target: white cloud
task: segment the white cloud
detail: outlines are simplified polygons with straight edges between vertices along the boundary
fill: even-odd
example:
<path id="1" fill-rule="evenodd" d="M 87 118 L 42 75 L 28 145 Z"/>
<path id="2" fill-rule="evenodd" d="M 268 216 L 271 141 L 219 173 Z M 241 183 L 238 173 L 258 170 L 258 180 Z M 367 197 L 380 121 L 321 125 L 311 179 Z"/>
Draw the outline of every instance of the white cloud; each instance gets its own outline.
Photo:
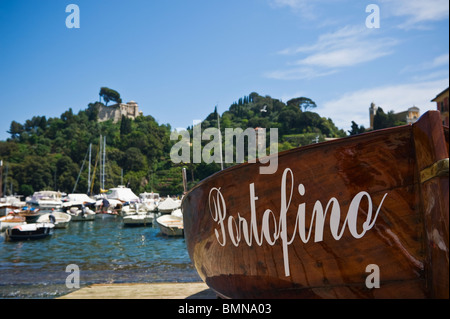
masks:
<path id="1" fill-rule="evenodd" d="M 386 10 L 382 9 L 382 12 L 387 12 L 389 15 L 401 17 L 406 17 L 406 21 L 399 25 L 400 28 L 407 29 L 420 29 L 426 27 L 426 22 L 438 21 L 448 19 L 449 15 L 449 4 L 448 0 L 426 0 L 428 1 L 420 0 L 381 0 L 383 5 Z"/>
<path id="2" fill-rule="evenodd" d="M 269 3 L 274 7 L 288 7 L 300 14 L 305 18 L 310 19 L 314 19 L 318 16 L 314 13 L 314 2 L 309 0 L 270 0 Z"/>
<path id="3" fill-rule="evenodd" d="M 296 67 L 291 69 L 283 70 L 279 70 L 265 73 L 265 77 L 278 80 L 295 80 L 310 79 L 330 75 L 337 72 L 337 70 L 319 71 L 313 68 L 305 67 Z"/>
<path id="4" fill-rule="evenodd" d="M 424 63 L 421 67 L 424 70 L 432 69 L 443 66 L 448 66 L 449 64 L 449 53 L 448 53 L 441 55 L 433 59 L 433 61 Z"/>
<path id="5" fill-rule="evenodd" d="M 369 108 L 372 101 L 386 112 L 393 110 L 395 113 L 405 111 L 410 107 L 415 106 L 419 107 L 422 114 L 431 109 L 436 110 L 436 104 L 431 101 L 434 97 L 449 85 L 449 80 L 446 78 L 439 80 L 379 87 L 351 92 L 346 93 L 335 99 L 320 103 L 317 112 L 322 116 L 331 118 L 338 128 L 342 128 L 346 131 L 350 129 L 351 121 L 355 121 L 359 125 L 369 128 Z"/>
<path id="6" fill-rule="evenodd" d="M 315 43 L 308 45 L 284 49 L 278 54 L 288 56 L 294 56 L 306 54 L 306 56 L 289 64 L 295 66 L 288 69 L 265 73 L 269 78 L 280 79 L 301 79 L 324 76 L 338 72 L 339 68 L 350 67 L 363 63 L 368 62 L 393 53 L 393 47 L 397 45 L 398 41 L 394 39 L 385 37 L 375 37 L 371 29 L 363 27 L 346 26 L 334 32 L 324 34 L 320 35 Z"/>
<path id="7" fill-rule="evenodd" d="M 409 65 L 402 69 L 400 73 L 417 73 L 413 77 L 414 80 L 437 79 L 437 78 L 448 77 L 449 71 L 448 72 L 449 60 L 449 54 L 445 53 L 434 58 L 433 60 L 424 62 L 420 64 L 414 65 Z"/>

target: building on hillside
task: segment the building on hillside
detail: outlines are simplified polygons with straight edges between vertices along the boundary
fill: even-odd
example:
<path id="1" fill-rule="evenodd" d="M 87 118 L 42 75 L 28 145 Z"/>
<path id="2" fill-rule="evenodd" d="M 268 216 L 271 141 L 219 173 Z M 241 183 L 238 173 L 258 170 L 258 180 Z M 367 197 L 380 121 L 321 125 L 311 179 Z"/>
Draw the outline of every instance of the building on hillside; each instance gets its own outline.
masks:
<path id="1" fill-rule="evenodd" d="M 442 123 L 447 126 L 449 126 L 449 88 L 447 88 L 436 96 L 432 101 L 437 103 L 437 110 L 440 111 L 441 115 Z"/>
<path id="2" fill-rule="evenodd" d="M 411 124 L 416 122 L 420 116 L 420 110 L 417 106 L 412 106 L 406 111 L 401 112 L 397 113 L 394 113 L 395 117 L 399 120 L 404 121 L 408 124 Z M 369 110 L 370 122 L 370 126 L 369 130 L 373 130 L 373 128 L 374 118 L 377 112 L 378 108 L 378 106 L 374 105 L 376 104 L 372 102 L 370 107 Z"/>
<path id="3" fill-rule="evenodd" d="M 408 110 L 403 112 L 397 113 L 395 113 L 395 115 L 397 119 L 402 121 L 406 121 L 407 124 L 411 124 L 416 122 L 419 119 L 420 115 L 420 110 L 418 107 L 414 106 L 409 108 L 408 109 Z"/>
<path id="4" fill-rule="evenodd" d="M 130 101 L 130 102 L 111 105 L 112 106 L 100 106 L 98 114 L 98 121 L 101 122 L 109 120 L 113 120 L 114 124 L 121 120 L 123 114 L 128 118 L 134 119 L 139 116 L 143 114 L 139 109 L 138 104 L 134 101 Z"/>

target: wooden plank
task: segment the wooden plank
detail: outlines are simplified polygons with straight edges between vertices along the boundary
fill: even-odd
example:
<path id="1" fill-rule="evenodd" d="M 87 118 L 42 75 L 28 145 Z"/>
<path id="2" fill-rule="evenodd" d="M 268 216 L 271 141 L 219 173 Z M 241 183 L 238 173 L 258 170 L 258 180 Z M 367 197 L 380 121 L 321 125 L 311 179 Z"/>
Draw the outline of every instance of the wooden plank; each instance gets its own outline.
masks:
<path id="1" fill-rule="evenodd" d="M 216 295 L 204 282 L 195 282 L 191 283 L 167 283 L 125 284 L 95 284 L 78 290 L 63 296 L 57 299 L 216 299 Z"/>

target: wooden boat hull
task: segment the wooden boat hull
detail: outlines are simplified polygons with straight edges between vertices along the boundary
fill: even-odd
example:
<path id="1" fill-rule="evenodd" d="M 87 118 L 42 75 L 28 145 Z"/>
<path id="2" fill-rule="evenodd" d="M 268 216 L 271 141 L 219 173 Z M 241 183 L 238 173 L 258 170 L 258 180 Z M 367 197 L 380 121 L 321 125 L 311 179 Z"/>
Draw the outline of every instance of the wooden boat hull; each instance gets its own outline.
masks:
<path id="1" fill-rule="evenodd" d="M 202 181 L 185 196 L 182 203 L 186 244 L 191 258 L 201 278 L 220 296 L 230 298 L 448 298 L 449 269 L 448 248 L 448 128 L 443 129 L 438 112 L 425 113 L 416 124 L 377 131 L 278 153 L 278 169 L 275 174 L 265 175 L 259 174 L 260 163 L 238 165 L 218 173 Z"/>

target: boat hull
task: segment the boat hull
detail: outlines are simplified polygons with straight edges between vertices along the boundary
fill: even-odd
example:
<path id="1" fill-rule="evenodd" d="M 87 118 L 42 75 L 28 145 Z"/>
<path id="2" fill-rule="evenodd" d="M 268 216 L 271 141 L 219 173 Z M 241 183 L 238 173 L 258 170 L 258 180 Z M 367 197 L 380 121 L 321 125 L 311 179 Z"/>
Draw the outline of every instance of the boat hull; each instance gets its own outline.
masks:
<path id="1" fill-rule="evenodd" d="M 182 201 L 186 244 L 191 258 L 200 276 L 219 296 L 229 298 L 448 298 L 448 127 L 444 133 L 438 112 L 428 112 L 414 125 L 382 130 L 296 149 L 278 154 L 278 171 L 269 175 L 259 174 L 260 163 L 238 165 L 207 178 L 190 191 Z M 447 163 L 447 172 L 424 180 L 421 176 L 426 169 L 442 161 Z"/>
<path id="2" fill-rule="evenodd" d="M 154 219 L 153 215 L 141 215 L 138 214 L 134 215 L 128 215 L 123 217 L 123 225 L 127 227 L 128 227 L 148 226 L 152 225 Z"/>
<path id="3" fill-rule="evenodd" d="M 17 226 L 12 228 L 8 228 L 5 233 L 5 237 L 7 241 L 17 241 L 34 240 L 43 239 L 48 237 L 53 234 L 53 224 L 34 224 L 32 229 L 26 225 Z"/>
<path id="4" fill-rule="evenodd" d="M 170 215 L 162 215 L 156 219 L 156 221 L 159 227 L 162 234 L 167 236 L 174 237 L 179 237 L 184 236 L 183 219 L 180 217 L 175 216 L 168 214 Z"/>
<path id="5" fill-rule="evenodd" d="M 51 217 L 52 213 L 55 220 L 54 224 L 55 228 L 60 229 L 67 228 L 72 218 L 73 217 L 69 214 L 61 212 L 55 212 L 51 213 L 47 213 L 42 215 L 38 218 L 36 222 L 39 223 L 52 223 L 50 215 Z"/>

